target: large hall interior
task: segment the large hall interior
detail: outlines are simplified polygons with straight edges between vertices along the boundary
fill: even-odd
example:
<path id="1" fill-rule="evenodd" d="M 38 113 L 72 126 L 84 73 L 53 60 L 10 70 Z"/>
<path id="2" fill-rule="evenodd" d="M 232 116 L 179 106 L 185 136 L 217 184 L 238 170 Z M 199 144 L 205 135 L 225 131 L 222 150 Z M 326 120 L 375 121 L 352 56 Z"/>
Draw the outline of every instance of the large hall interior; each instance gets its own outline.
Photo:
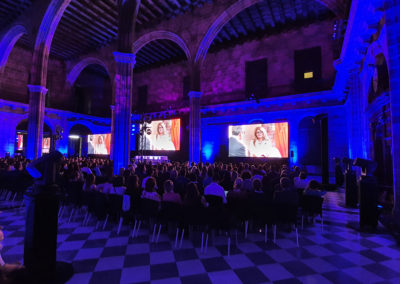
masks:
<path id="1" fill-rule="evenodd" d="M 394 0 L 0 0 L 0 284 L 196 283 L 400 283 L 400 1 Z"/>

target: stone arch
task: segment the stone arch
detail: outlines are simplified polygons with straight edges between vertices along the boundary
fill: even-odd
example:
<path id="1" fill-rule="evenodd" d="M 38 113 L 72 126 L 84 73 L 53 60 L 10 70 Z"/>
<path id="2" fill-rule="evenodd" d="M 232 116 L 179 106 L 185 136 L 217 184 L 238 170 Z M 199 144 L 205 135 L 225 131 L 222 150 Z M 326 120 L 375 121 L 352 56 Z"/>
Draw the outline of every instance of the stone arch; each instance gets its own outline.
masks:
<path id="1" fill-rule="evenodd" d="M 191 59 L 191 55 L 188 47 L 184 40 L 176 34 L 172 32 L 166 31 L 152 31 L 154 32 L 147 33 L 142 36 L 133 43 L 132 50 L 135 55 L 139 50 L 152 41 L 163 39 L 164 39 L 172 41 L 178 45 L 184 52 L 189 62 Z"/>
<path id="2" fill-rule="evenodd" d="M 298 127 L 298 136 L 297 143 L 298 159 L 300 164 L 307 165 L 316 165 L 320 166 L 321 162 L 321 152 L 320 135 L 321 137 L 320 129 L 317 124 L 314 123 L 314 116 L 307 116 L 302 118 L 299 122 Z"/>
<path id="3" fill-rule="evenodd" d="M 208 50 L 212 43 L 214 39 L 223 27 L 233 18 L 239 13 L 245 9 L 253 5 L 263 1 L 264 0 L 239 0 L 227 8 L 211 25 L 204 36 L 200 44 L 196 55 L 194 61 L 201 64 L 204 60 Z"/>
<path id="4" fill-rule="evenodd" d="M 47 9 L 44 16 L 38 31 L 35 42 L 32 66 L 31 77 L 30 81 L 32 85 L 37 85 L 46 86 L 48 61 L 51 45 L 54 34 L 63 15 L 66 9 L 72 0 L 52 0 Z"/>
<path id="5" fill-rule="evenodd" d="M 88 57 L 83 59 L 73 66 L 72 68 L 67 75 L 66 81 L 67 81 L 70 86 L 73 86 L 76 80 L 79 76 L 82 71 L 88 66 L 94 64 L 96 64 L 102 66 L 107 72 L 110 77 L 110 79 L 112 79 L 110 73 L 110 72 L 105 63 L 100 59 L 93 57 Z"/>
<path id="6" fill-rule="evenodd" d="M 68 137 L 68 155 L 71 156 L 87 156 L 88 152 L 88 135 L 92 134 L 92 132 L 88 126 L 79 122 L 74 124 L 73 125 L 69 130 Z"/>
<path id="7" fill-rule="evenodd" d="M 5 33 L 0 42 L 0 72 L 4 69 L 8 59 L 10 53 L 16 43 L 23 35 L 27 33 L 27 32 L 26 28 L 22 25 L 16 25 L 12 27 Z"/>

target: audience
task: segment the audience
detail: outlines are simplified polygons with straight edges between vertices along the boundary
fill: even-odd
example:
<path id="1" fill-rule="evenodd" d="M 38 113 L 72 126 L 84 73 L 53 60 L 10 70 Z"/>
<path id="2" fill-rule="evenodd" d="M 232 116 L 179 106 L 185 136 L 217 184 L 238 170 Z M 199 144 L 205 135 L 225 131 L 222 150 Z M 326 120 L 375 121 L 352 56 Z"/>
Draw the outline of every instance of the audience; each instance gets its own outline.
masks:
<path id="1" fill-rule="evenodd" d="M 162 197 L 162 200 L 165 202 L 171 202 L 181 204 L 182 202 L 181 196 L 177 193 L 174 192 L 174 185 L 172 181 L 170 180 L 166 180 L 164 183 L 164 193 Z"/>
<path id="2" fill-rule="evenodd" d="M 297 189 L 305 189 L 308 184 L 309 180 L 307 178 L 307 173 L 305 171 L 301 171 L 299 175 L 300 176 L 295 177 L 294 180 L 294 187 Z"/>
<path id="3" fill-rule="evenodd" d="M 159 202 L 161 201 L 161 197 L 160 196 L 157 192 L 155 188 L 156 186 L 156 181 L 154 177 L 148 177 L 146 180 L 145 186 L 141 196 L 141 198 L 146 199 L 154 200 Z"/>
<path id="4" fill-rule="evenodd" d="M 213 179 L 212 183 L 205 187 L 204 191 L 204 195 L 211 195 L 221 197 L 222 200 L 224 204 L 227 203 L 224 188 L 218 184 L 219 178 L 218 172 L 216 170 L 213 175 Z"/>
<path id="5" fill-rule="evenodd" d="M 310 180 L 303 193 L 304 195 L 313 196 L 320 196 L 320 197 L 326 194 L 326 192 L 319 190 L 321 189 L 321 185 L 318 181 L 314 180 Z"/>

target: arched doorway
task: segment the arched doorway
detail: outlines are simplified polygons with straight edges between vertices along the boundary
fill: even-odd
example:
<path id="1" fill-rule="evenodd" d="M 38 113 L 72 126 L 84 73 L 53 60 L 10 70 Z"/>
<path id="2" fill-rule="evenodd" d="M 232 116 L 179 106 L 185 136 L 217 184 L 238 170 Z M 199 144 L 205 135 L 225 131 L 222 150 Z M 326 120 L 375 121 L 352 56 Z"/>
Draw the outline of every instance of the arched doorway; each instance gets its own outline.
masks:
<path id="1" fill-rule="evenodd" d="M 368 96 L 369 127 L 371 140 L 370 151 L 371 158 L 376 161 L 377 167 L 375 174 L 381 189 L 381 201 L 389 211 L 393 206 L 394 202 L 393 181 L 392 139 L 391 111 L 391 107 L 389 99 L 389 73 L 385 58 L 383 53 L 379 53 L 374 57 L 373 73 L 369 90 Z"/>
<path id="2" fill-rule="evenodd" d="M 82 70 L 82 71 L 76 79 L 73 86 L 74 107 L 74 111 L 79 113 L 104 117 L 110 117 L 111 115 L 110 105 L 112 104 L 112 83 L 108 72 L 103 65 L 96 64 L 90 64 Z"/>
<path id="3" fill-rule="evenodd" d="M 299 163 L 307 167 L 308 171 L 313 174 L 321 174 L 321 129 L 318 123 L 314 123 L 313 117 L 306 117 L 301 120 L 299 124 L 298 145 L 298 155 Z"/>
<path id="4" fill-rule="evenodd" d="M 16 130 L 16 134 L 15 153 L 25 156 L 26 154 L 28 126 L 28 119 L 24 119 L 17 125 Z M 42 154 L 45 154 L 50 152 L 52 131 L 50 127 L 45 123 L 44 122 L 43 131 L 42 150 Z"/>
<path id="5" fill-rule="evenodd" d="M 92 134 L 92 133 L 89 128 L 81 124 L 75 124 L 70 130 L 68 140 L 68 155 L 71 156 L 76 156 L 78 157 L 87 156 L 88 148 L 88 135 Z"/>

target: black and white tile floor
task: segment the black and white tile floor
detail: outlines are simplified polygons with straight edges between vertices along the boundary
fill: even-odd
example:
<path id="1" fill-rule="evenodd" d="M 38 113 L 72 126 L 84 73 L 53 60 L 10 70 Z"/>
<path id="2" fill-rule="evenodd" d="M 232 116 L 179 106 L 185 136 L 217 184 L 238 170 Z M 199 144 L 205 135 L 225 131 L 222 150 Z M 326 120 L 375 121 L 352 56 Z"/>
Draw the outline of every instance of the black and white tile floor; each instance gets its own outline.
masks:
<path id="1" fill-rule="evenodd" d="M 300 237 L 300 248 L 296 246 L 295 234 L 278 229 L 276 245 L 270 240 L 265 244 L 263 233 L 250 233 L 247 240 L 239 239 L 237 248 L 233 242 L 230 256 L 227 256 L 226 238 L 216 236 L 214 246 L 209 246 L 206 256 L 200 253 L 199 241 L 184 240 L 181 249 L 174 249 L 175 238 L 162 231 L 158 244 L 149 243 L 151 236 L 147 228 L 141 229 L 139 236 L 133 240 L 129 235 L 131 228 L 125 225 L 118 236 L 115 227 L 111 225 L 105 230 L 95 230 L 94 223 L 90 226 L 81 226 L 81 222 L 62 223 L 59 227 L 58 242 L 58 260 L 72 262 L 75 273 L 68 283 L 82 284 L 87 283 L 188 283 L 192 284 L 221 283 L 330 283 L 400 283 L 400 248 L 389 234 L 382 233 L 376 234 L 360 233 L 346 226 L 350 222 L 358 221 L 358 212 L 338 206 L 344 196 L 339 193 L 328 193 L 325 199 L 324 212 L 324 229 L 318 222 L 299 231 Z M 24 210 L 13 209 L 4 211 L 0 215 L 0 225 L 4 227 L 5 237 L 2 255 L 6 262 L 22 261 L 23 257 L 24 227 Z"/>

